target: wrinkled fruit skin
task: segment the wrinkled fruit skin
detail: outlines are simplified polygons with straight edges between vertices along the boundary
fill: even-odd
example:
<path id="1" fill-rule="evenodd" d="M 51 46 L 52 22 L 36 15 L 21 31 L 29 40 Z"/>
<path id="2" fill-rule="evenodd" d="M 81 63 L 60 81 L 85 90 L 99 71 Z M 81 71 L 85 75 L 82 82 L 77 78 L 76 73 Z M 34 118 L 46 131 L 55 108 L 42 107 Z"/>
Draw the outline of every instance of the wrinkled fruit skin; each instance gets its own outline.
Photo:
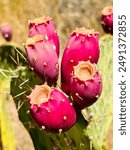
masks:
<path id="1" fill-rule="evenodd" d="M 54 84 L 55 86 L 56 80 L 57 82 L 59 72 L 58 57 L 55 50 L 53 48 L 53 44 L 52 44 L 48 41 L 44 39 L 40 39 L 40 40 L 35 42 L 35 43 L 25 45 L 25 49 L 27 54 L 27 59 L 30 65 L 34 70 L 36 74 L 40 77 L 43 82 L 47 82 L 50 85 Z"/>
<path id="2" fill-rule="evenodd" d="M 42 18 L 37 18 L 34 20 L 29 22 L 29 35 L 27 36 L 32 37 L 38 34 L 44 35 L 48 41 L 50 41 L 53 45 L 54 49 L 55 49 L 58 56 L 59 56 L 59 48 L 60 50 L 59 42 L 59 38 L 56 32 L 53 20 L 51 19 L 53 18 L 45 17 L 40 17 Z M 34 21 L 37 19 L 39 21 Z"/>
<path id="3" fill-rule="evenodd" d="M 113 12 L 109 13 L 111 14 L 102 14 L 101 17 L 101 24 L 103 28 L 106 33 L 111 33 L 109 34 L 113 35 Z"/>
<path id="4" fill-rule="evenodd" d="M 11 41 L 12 37 L 12 26 L 10 25 L 7 25 L 0 27 L 0 31 L 2 35 L 6 40 L 7 41 Z"/>
<path id="5" fill-rule="evenodd" d="M 96 72 L 96 73 L 93 78 L 93 79 L 88 80 L 84 81 L 81 80 L 77 78 L 72 78 L 71 87 L 71 94 L 76 107 L 81 110 L 85 108 L 86 107 L 90 106 L 94 103 L 96 102 L 100 95 L 102 91 L 102 79 L 100 74 L 98 73 L 100 72 Z"/>
<path id="6" fill-rule="evenodd" d="M 66 131 L 74 125 L 76 121 L 76 113 L 74 108 L 69 101 L 69 100 L 63 93 L 58 90 L 54 88 L 51 88 L 51 92 L 50 97 L 47 102 L 43 103 L 39 106 L 35 104 L 36 105 L 32 105 L 31 103 L 30 112 L 32 117 L 37 124 L 44 129 L 48 131 L 55 132 L 62 132 Z M 30 97 L 27 98 L 30 100 Z"/>
<path id="7" fill-rule="evenodd" d="M 63 91 L 67 94 L 70 94 L 70 80 L 72 75 L 73 67 L 73 66 L 77 65 L 79 61 L 85 61 L 89 60 L 93 63 L 97 63 L 99 58 L 100 52 L 98 40 L 98 33 L 89 34 L 85 34 L 74 32 L 73 32 L 70 37 L 67 44 L 63 54 L 61 66 L 61 87 Z"/>

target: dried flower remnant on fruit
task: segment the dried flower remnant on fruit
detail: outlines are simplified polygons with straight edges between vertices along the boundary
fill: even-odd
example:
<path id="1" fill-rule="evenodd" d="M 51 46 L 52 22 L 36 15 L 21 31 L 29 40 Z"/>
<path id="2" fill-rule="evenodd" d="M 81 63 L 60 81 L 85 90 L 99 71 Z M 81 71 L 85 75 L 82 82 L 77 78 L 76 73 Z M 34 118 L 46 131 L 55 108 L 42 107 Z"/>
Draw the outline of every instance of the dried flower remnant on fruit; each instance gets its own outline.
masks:
<path id="1" fill-rule="evenodd" d="M 48 85 L 45 84 L 41 86 L 37 85 L 36 84 L 35 88 L 29 96 L 28 98 L 30 99 L 30 103 L 39 105 L 48 101 L 49 98 L 50 100 L 50 96 L 51 90 Z M 34 91 L 36 92 L 33 92 Z"/>
<path id="2" fill-rule="evenodd" d="M 81 62 L 76 66 L 74 68 L 74 76 L 80 79 L 81 80 L 85 81 L 88 80 L 92 79 L 95 74 L 96 68 L 95 70 L 95 65 L 94 65 L 88 61 L 89 62 Z"/>

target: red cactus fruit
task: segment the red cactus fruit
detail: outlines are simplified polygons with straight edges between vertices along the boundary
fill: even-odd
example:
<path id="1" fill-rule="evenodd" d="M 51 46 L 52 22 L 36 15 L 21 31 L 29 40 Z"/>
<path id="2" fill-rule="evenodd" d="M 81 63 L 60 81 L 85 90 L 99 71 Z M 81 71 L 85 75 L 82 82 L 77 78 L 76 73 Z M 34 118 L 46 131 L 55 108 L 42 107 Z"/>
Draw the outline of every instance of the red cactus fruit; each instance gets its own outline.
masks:
<path id="1" fill-rule="evenodd" d="M 103 28 L 106 33 L 109 33 L 113 35 L 113 7 L 112 6 L 108 6 L 104 8 L 101 13 L 101 23 Z"/>
<path id="2" fill-rule="evenodd" d="M 4 25 L 0 27 L 0 31 L 3 36 L 6 40 L 7 41 L 11 41 L 12 37 L 12 26 L 8 24 L 9 25 Z"/>
<path id="3" fill-rule="evenodd" d="M 37 35 L 32 38 L 28 38 L 26 44 L 25 43 L 25 48 L 27 55 L 27 59 L 29 62 L 31 66 L 39 77 L 40 77 L 43 82 L 47 82 L 50 85 L 55 84 L 58 78 L 59 70 L 58 60 L 58 56 L 57 56 L 56 52 L 53 47 L 53 44 L 51 43 L 47 40 L 41 35 Z"/>
<path id="4" fill-rule="evenodd" d="M 56 51 L 56 52 L 59 57 L 59 38 L 56 32 L 53 20 L 51 19 L 53 18 L 47 17 L 46 16 L 44 17 L 36 18 L 36 19 L 29 21 L 29 37 L 32 37 L 38 34 L 44 35 L 47 40 L 53 43 L 53 46 Z"/>
<path id="5" fill-rule="evenodd" d="M 32 117 L 37 124 L 44 129 L 48 131 L 55 132 L 63 132 L 67 130 L 73 126 L 75 124 L 76 120 L 76 113 L 74 108 L 72 104 L 69 100 L 62 92 L 55 88 L 49 87 L 49 86 L 45 84 L 43 85 L 39 85 L 35 86 L 35 87 L 31 94 L 27 97 L 29 101 L 30 105 L 30 112 Z"/>
<path id="6" fill-rule="evenodd" d="M 70 37 L 67 44 L 63 54 L 61 66 L 61 86 L 63 91 L 67 94 L 71 93 L 70 92 L 70 83 L 71 75 L 73 70 L 73 66 L 77 65 L 79 61 L 85 61 L 90 60 L 90 62 L 95 63 L 97 63 L 99 58 L 100 52 L 98 40 L 98 33 L 93 30 L 88 30 L 84 28 L 80 28 L 73 31 L 73 32 Z"/>
<path id="7" fill-rule="evenodd" d="M 91 105 L 96 102 L 100 95 L 102 90 L 102 80 L 101 76 L 97 70 L 96 69 L 95 64 L 90 63 L 90 61 L 84 62 L 86 61 L 80 61 L 78 65 L 74 67 L 74 70 L 71 82 L 71 94 L 73 98 L 73 100 L 77 108 L 81 110 L 82 109 Z"/>

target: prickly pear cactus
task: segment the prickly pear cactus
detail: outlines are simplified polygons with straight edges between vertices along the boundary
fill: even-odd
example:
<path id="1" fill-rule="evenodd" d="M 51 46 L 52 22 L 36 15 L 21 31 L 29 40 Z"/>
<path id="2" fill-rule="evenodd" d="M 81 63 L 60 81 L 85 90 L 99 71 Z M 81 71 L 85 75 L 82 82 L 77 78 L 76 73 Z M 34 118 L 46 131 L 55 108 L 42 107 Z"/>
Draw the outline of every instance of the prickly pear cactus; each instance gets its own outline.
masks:
<path id="1" fill-rule="evenodd" d="M 26 96 L 29 95 L 32 89 L 37 84 L 42 84 L 41 80 L 38 78 L 32 69 L 28 67 L 28 64 L 26 60 L 25 55 L 22 49 L 18 47 L 13 43 L 13 44 L 7 44 L 1 45 L 0 54 L 1 52 L 1 70 L 0 74 L 2 78 L 8 79 L 7 86 L 11 88 L 9 93 L 11 94 L 16 105 L 17 110 L 19 117 L 19 118 L 29 133 L 32 139 L 34 146 L 36 150 L 47 149 L 45 150 L 56 149 L 71 149 L 71 147 L 80 149 L 81 148 L 86 149 L 84 150 L 89 149 L 89 140 L 88 137 L 82 134 L 82 129 L 86 127 L 87 123 L 80 112 L 78 122 L 80 122 L 68 131 L 69 132 L 58 134 L 48 133 L 42 129 L 37 126 L 28 112 L 29 108 L 28 101 L 27 103 Z M 11 147 L 11 146 L 15 147 L 14 139 L 15 138 L 10 135 L 10 133 L 7 129 L 7 135 L 8 142 L 11 138 L 13 142 L 7 143 L 7 145 Z M 1 139 L 3 144 L 4 144 L 3 137 Z M 2 89 L 2 85 L 1 84 L 0 89 Z M 4 120 L 5 125 L 7 121 Z M 13 134 L 13 130 L 12 128 L 12 132 L 11 134 Z M 87 142 L 88 144 L 83 144 Z M 16 148 L 11 149 L 12 150 Z"/>
<path id="2" fill-rule="evenodd" d="M 0 73 L 1 81 L 3 78 L 8 79 L 7 86 L 9 91 L 10 88 L 10 93 L 8 90 L 8 94 L 11 94 L 15 103 L 19 117 L 19 118 L 29 133 L 32 139 L 35 149 L 36 150 L 43 150 L 41 149 L 50 150 L 56 150 L 54 149 L 63 150 L 102 150 L 107 149 L 107 145 L 104 146 L 104 141 L 106 141 L 107 134 L 112 120 L 112 80 L 111 82 L 112 76 L 112 36 L 106 36 L 100 39 L 101 51 L 100 61 L 98 65 L 102 74 L 103 78 L 103 91 L 98 101 L 92 106 L 86 109 L 81 112 L 77 112 L 77 122 L 72 128 L 67 131 L 63 133 L 53 133 L 47 132 L 36 124 L 32 118 L 29 112 L 29 104 L 26 97 L 29 95 L 36 84 L 39 85 L 43 84 L 42 82 L 34 72 L 29 66 L 23 49 L 13 43 L 11 44 L 4 44 L 0 46 L 0 56 L 1 60 L 0 65 Z M 13 145 L 11 150 L 15 149 L 15 140 L 11 143 L 5 143 L 9 146 Z M 13 139 L 13 132 L 10 136 L 10 132 L 7 132 L 8 136 L 7 135 L 8 140 Z M 0 84 L 0 91 L 3 87 L 3 84 Z M 0 117 L 5 117 L 1 112 Z M 0 97 L 3 100 L 7 99 L 5 95 L 4 99 Z M 5 138 L 1 138 L 2 140 Z M 5 124 L 5 120 L 4 121 Z"/>
<path id="3" fill-rule="evenodd" d="M 88 137 L 82 134 L 82 130 L 86 128 L 87 124 L 87 122 L 83 117 L 81 113 L 79 113 L 78 122 L 75 126 L 74 126 L 68 131 L 64 133 L 59 134 L 61 133 L 56 134 L 52 133 L 48 133 L 41 128 L 38 127 L 32 119 L 32 118 L 28 112 L 29 111 L 29 107 L 28 103 L 26 99 L 26 96 L 29 95 L 29 94 L 36 84 L 42 84 L 38 77 L 36 76 L 32 70 L 26 67 L 22 67 L 21 70 L 16 71 L 17 77 L 12 78 L 11 85 L 11 93 L 13 96 L 17 109 L 18 109 L 19 117 L 25 127 L 28 131 L 32 139 L 34 146 L 36 150 L 47 149 L 45 150 L 56 149 L 71 149 L 71 147 L 80 149 L 81 148 L 85 149 L 86 150 L 88 149 L 89 150 L 89 141 Z"/>

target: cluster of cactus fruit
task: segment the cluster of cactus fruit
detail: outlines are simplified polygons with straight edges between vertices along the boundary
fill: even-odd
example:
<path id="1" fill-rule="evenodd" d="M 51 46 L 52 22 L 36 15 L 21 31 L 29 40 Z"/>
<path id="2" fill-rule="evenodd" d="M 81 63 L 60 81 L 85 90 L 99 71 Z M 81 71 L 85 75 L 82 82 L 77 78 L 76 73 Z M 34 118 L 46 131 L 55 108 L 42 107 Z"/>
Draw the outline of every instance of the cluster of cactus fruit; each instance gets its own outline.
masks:
<path id="1" fill-rule="evenodd" d="M 102 78 L 98 70 L 96 65 L 99 59 L 100 53 L 98 38 L 98 33 L 93 30 L 83 28 L 79 28 L 73 31 L 68 41 L 62 56 L 61 67 L 61 90 L 55 87 L 58 79 L 59 71 L 59 61 L 58 59 L 60 50 L 59 42 L 59 38 L 56 32 L 54 24 L 52 18 L 46 17 L 40 17 L 42 18 L 37 18 L 29 22 L 29 31 L 28 38 L 26 42 L 25 47 L 27 59 L 30 65 L 39 78 L 42 80 L 43 84 L 41 85 L 36 85 L 35 87 L 27 98 L 30 106 L 30 113 L 32 117 L 37 124 L 44 129 L 48 131 L 55 132 L 62 132 L 66 131 L 70 128 L 76 123 L 77 117 L 77 111 L 80 111 L 96 102 L 100 95 L 102 90 Z M 73 97 L 71 102 L 67 95 Z"/>

